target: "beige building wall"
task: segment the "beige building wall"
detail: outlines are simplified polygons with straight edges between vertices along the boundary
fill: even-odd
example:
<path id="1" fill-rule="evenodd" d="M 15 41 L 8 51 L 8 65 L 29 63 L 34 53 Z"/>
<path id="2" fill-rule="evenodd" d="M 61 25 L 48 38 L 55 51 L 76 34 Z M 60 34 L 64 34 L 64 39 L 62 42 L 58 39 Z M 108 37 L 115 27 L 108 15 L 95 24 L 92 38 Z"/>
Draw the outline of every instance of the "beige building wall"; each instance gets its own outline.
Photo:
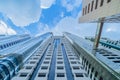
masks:
<path id="1" fill-rule="evenodd" d="M 79 22 L 87 22 L 96 21 L 100 18 L 109 17 L 115 15 L 120 16 L 120 0 L 87 0 L 83 0 L 82 11 L 82 16 L 80 17 Z M 103 1 L 103 3 L 101 2 Z M 93 6 L 92 4 L 93 2 Z M 96 7 L 97 5 L 97 9 Z"/>

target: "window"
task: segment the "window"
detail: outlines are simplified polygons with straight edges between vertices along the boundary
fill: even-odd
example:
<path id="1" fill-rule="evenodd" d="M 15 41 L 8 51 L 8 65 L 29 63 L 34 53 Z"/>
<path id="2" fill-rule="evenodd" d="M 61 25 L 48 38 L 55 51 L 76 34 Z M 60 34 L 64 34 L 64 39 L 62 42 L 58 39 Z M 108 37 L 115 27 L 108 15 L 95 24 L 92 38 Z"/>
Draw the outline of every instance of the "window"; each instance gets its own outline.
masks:
<path id="1" fill-rule="evenodd" d="M 87 5 L 85 8 L 85 15 L 87 12 Z"/>
<path id="2" fill-rule="evenodd" d="M 32 58 L 35 60 L 40 59 L 38 58 Z"/>
<path id="3" fill-rule="evenodd" d="M 89 70 L 91 66 L 91 65 L 90 63 L 89 66 Z"/>
<path id="4" fill-rule="evenodd" d="M 65 68 L 62 66 L 57 66 L 57 69 L 61 70 Z"/>
<path id="5" fill-rule="evenodd" d="M 38 77 L 46 77 L 46 73 L 40 73 L 39 72 Z"/>
<path id="6" fill-rule="evenodd" d="M 73 61 L 71 61 L 71 64 L 77 64 L 77 62 Z"/>
<path id="7" fill-rule="evenodd" d="M 99 80 L 103 80 L 103 78 L 101 76 Z"/>
<path id="8" fill-rule="evenodd" d="M 78 64 L 81 64 L 79 61 Z"/>
<path id="9" fill-rule="evenodd" d="M 58 60 L 62 60 L 64 58 L 57 58 Z"/>
<path id="10" fill-rule="evenodd" d="M 94 70 L 93 66 L 91 72 L 95 71 Z"/>
<path id="11" fill-rule="evenodd" d="M 49 61 L 44 61 L 44 64 L 49 64 Z"/>
<path id="12" fill-rule="evenodd" d="M 91 72 L 90 77 L 92 80 L 92 74 Z"/>
<path id="13" fill-rule="evenodd" d="M 2 45 L 4 46 L 5 49 L 6 47 L 6 45 Z"/>
<path id="14" fill-rule="evenodd" d="M 41 69 L 45 69 L 44 70 L 48 69 L 48 66 L 42 66 Z"/>
<path id="15" fill-rule="evenodd" d="M 3 49 L 3 46 L 1 44 L 0 48 Z"/>
<path id="16" fill-rule="evenodd" d="M 11 43 L 9 43 L 9 46 L 11 46 Z"/>
<path id="17" fill-rule="evenodd" d="M 98 74 L 98 73 L 96 70 L 95 75 L 96 78 Z"/>
<path id="18" fill-rule="evenodd" d="M 20 77 L 26 77 L 28 73 L 22 73 L 21 72 Z"/>
<path id="19" fill-rule="evenodd" d="M 105 54 L 105 52 L 101 52 L 98 54 Z"/>
<path id="20" fill-rule="evenodd" d="M 79 70 L 81 68 L 78 66 L 73 66 L 74 71 L 75 70 Z"/>
<path id="21" fill-rule="evenodd" d="M 35 61 L 31 61 L 30 64 L 35 64 Z"/>
<path id="22" fill-rule="evenodd" d="M 89 70 L 87 72 L 89 75 Z"/>
<path id="23" fill-rule="evenodd" d="M 103 6 L 104 0 L 101 0 L 100 7 Z"/>
<path id="24" fill-rule="evenodd" d="M 7 44 L 7 47 L 9 47 L 9 44 Z"/>
<path id="25" fill-rule="evenodd" d="M 83 61 L 86 62 L 86 59 Z"/>
<path id="26" fill-rule="evenodd" d="M 107 54 L 104 54 L 106 55 L 102 55 L 105 56 L 111 56 Z"/>
<path id="27" fill-rule="evenodd" d="M 58 61 L 57 64 L 63 64 L 63 62 L 62 61 Z"/>
<path id="28" fill-rule="evenodd" d="M 35 55 L 38 56 L 42 56 L 39 54 Z"/>
<path id="29" fill-rule="evenodd" d="M 115 57 L 118 59 L 120 59 L 120 57 Z"/>
<path id="30" fill-rule="evenodd" d="M 96 0 L 95 10 L 96 9 L 97 9 L 98 4 L 98 0 Z"/>
<path id="31" fill-rule="evenodd" d="M 88 65 L 88 61 L 87 60 L 86 65 Z"/>
<path id="32" fill-rule="evenodd" d="M 70 60 L 74 60 L 74 58 L 70 58 Z"/>
<path id="33" fill-rule="evenodd" d="M 75 73 L 76 77 L 84 77 L 83 74 L 84 73 Z"/>
<path id="34" fill-rule="evenodd" d="M 107 0 L 107 3 L 111 2 L 111 0 Z"/>
<path id="35" fill-rule="evenodd" d="M 56 56 L 63 56 L 60 54 L 58 55 Z"/>
<path id="36" fill-rule="evenodd" d="M 115 63 L 120 63 L 120 61 L 118 60 L 116 61 L 112 61 Z"/>
<path id="37" fill-rule="evenodd" d="M 114 54 L 112 55 L 110 56 L 119 56 Z"/>
<path id="38" fill-rule="evenodd" d="M 26 66 L 26 69 L 32 69 L 32 66 Z"/>
<path id="39" fill-rule="evenodd" d="M 50 60 L 50 58 L 45 58 L 46 60 Z"/>
<path id="40" fill-rule="evenodd" d="M 90 2 L 88 5 L 88 12 L 89 14 L 90 6 Z"/>
<path id="41" fill-rule="evenodd" d="M 65 77 L 65 74 L 63 73 L 57 73 L 57 77 Z"/>
<path id="42" fill-rule="evenodd" d="M 94 0 L 93 2 L 92 0 L 91 11 L 93 11 Z"/>
<path id="43" fill-rule="evenodd" d="M 106 57 L 109 59 L 115 59 L 115 57 Z"/>
<path id="44" fill-rule="evenodd" d="M 71 55 L 67 55 L 70 56 L 75 56 L 73 55 L 69 54 Z"/>
<path id="45" fill-rule="evenodd" d="M 48 55 L 46 56 L 50 56 L 52 55 Z"/>

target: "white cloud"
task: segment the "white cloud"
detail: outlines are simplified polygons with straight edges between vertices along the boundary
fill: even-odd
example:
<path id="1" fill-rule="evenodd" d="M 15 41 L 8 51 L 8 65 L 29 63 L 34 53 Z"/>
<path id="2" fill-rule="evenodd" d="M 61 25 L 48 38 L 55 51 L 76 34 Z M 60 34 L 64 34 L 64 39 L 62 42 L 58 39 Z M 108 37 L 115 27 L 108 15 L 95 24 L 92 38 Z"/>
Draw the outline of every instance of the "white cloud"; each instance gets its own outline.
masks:
<path id="1" fill-rule="evenodd" d="M 64 34 L 61 32 L 68 32 L 72 33 L 81 37 L 90 36 L 95 36 L 96 29 L 97 27 L 97 23 L 80 23 L 78 22 L 80 15 L 81 17 L 81 12 L 79 12 L 77 18 L 67 17 L 64 18 L 59 22 L 57 24 L 54 28 L 50 29 L 52 28 L 48 27 L 48 25 L 47 25 L 43 27 L 43 24 L 42 26 L 43 28 L 41 29 L 40 27 L 40 33 L 44 32 L 42 33 L 48 32 L 52 32 L 56 35 L 60 35 Z M 118 23 L 106 23 L 108 24 L 104 24 L 103 32 L 102 33 L 102 37 L 106 37 L 114 39 L 120 39 L 119 34 L 120 36 L 120 30 L 119 32 L 120 28 L 120 24 Z"/>
<path id="2" fill-rule="evenodd" d="M 62 32 L 69 32 L 77 35 L 82 37 L 87 36 L 94 36 L 96 28 L 96 24 L 94 23 L 84 24 L 86 23 L 78 23 L 78 19 L 75 19 L 71 17 L 67 17 L 63 19 L 57 24 L 57 25 L 53 30 L 52 28 L 52 32 L 57 35 L 62 35 Z"/>
<path id="3" fill-rule="evenodd" d="M 2 34 L 9 35 L 13 35 L 17 34 L 16 31 L 9 27 L 2 21 L 0 19 L 0 34 L 4 35 Z"/>
<path id="4" fill-rule="evenodd" d="M 120 23 L 110 23 L 108 24 L 109 23 L 105 24 L 106 28 L 105 27 L 107 33 L 108 32 L 118 32 L 120 28 L 118 27 L 120 27 Z"/>
<path id="5" fill-rule="evenodd" d="M 37 36 L 47 32 L 51 32 L 51 31 L 50 27 L 46 24 L 40 23 L 37 25 L 38 30 L 38 34 L 35 35 Z"/>
<path id="6" fill-rule="evenodd" d="M 15 25 L 20 26 L 25 26 L 30 24 L 31 23 L 37 22 L 39 20 L 40 16 L 41 9 L 40 8 L 40 0 L 1 0 L 0 3 L 0 12 L 1 12 L 7 15 L 12 21 Z"/>
<path id="7" fill-rule="evenodd" d="M 62 19 L 64 16 L 64 12 L 61 12 L 61 15 L 60 15 Z"/>
<path id="8" fill-rule="evenodd" d="M 115 39 L 116 40 L 120 39 L 120 35 L 119 37 L 120 33 L 120 23 L 105 23 L 104 26 L 102 34 L 102 36 L 107 37 L 111 39 Z"/>
<path id="9" fill-rule="evenodd" d="M 59 22 L 57 24 L 54 28 L 50 29 L 52 28 L 48 27 L 48 25 L 44 26 L 46 25 L 40 25 L 43 27 L 39 29 L 41 35 L 41 33 L 49 32 L 53 32 L 55 36 L 56 35 L 60 35 L 64 34 L 61 32 L 68 32 L 72 33 L 81 37 L 90 36 L 95 36 L 96 29 L 97 27 L 97 23 L 78 23 L 78 20 L 81 15 L 81 13 L 80 11 L 77 18 L 67 17 L 64 18 Z M 120 28 L 120 24 L 118 23 L 106 23 L 108 24 L 104 24 L 103 32 L 102 33 L 102 37 L 106 37 L 114 39 L 120 39 L 119 34 L 120 36 L 120 30 L 119 32 Z"/>
<path id="10" fill-rule="evenodd" d="M 11 28 L 7 28 L 7 34 L 9 35 L 13 35 L 17 34 L 16 31 Z"/>
<path id="11" fill-rule="evenodd" d="M 72 0 L 66 1 L 68 0 L 62 0 L 62 6 L 66 8 L 68 12 L 72 11 L 73 9 L 80 6 L 82 2 L 82 0 Z M 71 3 L 70 4 L 70 2 L 71 2 Z"/>
<path id="12" fill-rule="evenodd" d="M 43 9 L 46 9 L 51 7 L 53 3 L 54 5 L 55 1 L 56 0 L 41 0 L 41 5 L 39 6 Z"/>
<path id="13" fill-rule="evenodd" d="M 57 24 L 54 28 L 50 29 L 52 28 L 48 27 L 48 25 L 44 26 L 44 30 L 43 28 L 41 29 L 40 27 L 40 34 L 43 33 L 48 32 L 52 32 L 56 35 L 62 35 L 62 32 L 69 32 L 77 35 L 82 37 L 89 36 L 95 36 L 96 29 L 97 27 L 97 23 L 78 23 L 79 18 L 81 15 L 81 10 L 78 14 L 77 18 L 67 17 L 64 18 L 59 22 Z M 104 38 L 104 36 L 113 38 L 118 38 L 119 36 L 117 37 L 118 33 L 120 36 L 120 27 L 117 26 L 120 26 L 120 25 L 119 23 L 115 24 L 111 23 L 113 24 L 108 24 L 103 26 L 107 28 L 104 28 L 103 31 L 102 35 Z M 83 0 L 71 0 L 74 1 L 72 5 L 71 3 L 67 2 L 67 0 L 62 0 L 62 6 L 66 8 L 68 12 L 73 10 L 74 8 L 79 7 L 82 1 Z M 61 17 L 64 16 L 63 12 L 62 14 L 61 12 Z M 115 33 L 110 33 L 113 32 Z"/>
<path id="14" fill-rule="evenodd" d="M 62 35 L 64 31 L 65 32 L 69 32 L 77 35 L 82 37 L 89 36 L 94 36 L 95 35 L 96 27 L 97 29 L 97 24 L 95 23 L 79 23 L 79 18 L 81 15 L 81 11 L 77 14 L 79 15 L 75 18 L 71 17 L 67 17 L 63 18 L 60 22 L 56 22 L 57 24 L 54 28 L 50 28 L 48 25 L 40 23 L 38 26 L 39 35 L 40 34 L 47 32 L 53 32 L 54 35 Z M 61 13 L 62 17 L 64 14 L 62 11 Z"/>
<path id="15" fill-rule="evenodd" d="M 117 31 L 115 27 L 110 27 L 105 31 L 108 32 L 113 32 Z"/>
<path id="16" fill-rule="evenodd" d="M 77 35 L 82 37 L 89 36 L 94 36 L 95 34 L 96 28 L 96 24 L 94 23 L 82 24 L 78 23 L 78 19 L 75 19 L 71 17 L 66 17 L 64 18 L 53 28 L 48 27 L 48 25 L 42 25 L 44 24 L 40 25 L 42 24 L 39 25 L 39 29 L 38 29 L 40 33 L 38 34 L 41 34 L 47 32 L 53 32 L 54 35 L 62 35 L 63 33 L 61 32 L 69 32 Z"/>

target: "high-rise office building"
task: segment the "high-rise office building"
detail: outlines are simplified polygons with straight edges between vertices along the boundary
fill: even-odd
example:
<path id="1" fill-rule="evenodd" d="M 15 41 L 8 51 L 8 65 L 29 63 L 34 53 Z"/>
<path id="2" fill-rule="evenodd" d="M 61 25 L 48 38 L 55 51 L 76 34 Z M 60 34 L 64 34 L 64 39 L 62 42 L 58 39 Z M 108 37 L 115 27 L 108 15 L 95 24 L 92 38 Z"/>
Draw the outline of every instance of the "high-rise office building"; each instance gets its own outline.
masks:
<path id="1" fill-rule="evenodd" d="M 92 50 L 93 42 L 91 42 L 88 40 L 83 39 L 79 37 L 69 33 L 64 33 L 64 35 L 62 36 L 53 36 L 53 34 L 51 33 L 47 33 L 40 36 L 33 38 L 32 38 L 27 41 L 18 45 L 20 46 L 14 51 L 5 56 L 0 59 L 0 79 L 3 80 L 62 80 L 60 79 L 65 80 L 119 80 L 120 78 L 119 72 L 120 66 L 119 68 L 120 63 L 119 58 L 120 60 L 120 56 L 117 52 L 117 49 L 116 51 L 111 48 L 107 48 L 100 46 L 100 47 L 96 53 L 96 57 L 92 54 Z M 12 48 L 13 47 L 9 48 L 12 49 Z"/>
<path id="2" fill-rule="evenodd" d="M 59 36 L 52 36 L 52 37 L 48 39 L 48 40 L 38 47 L 32 56 L 26 61 L 24 66 L 23 67 L 18 73 L 12 80 L 62 80 L 90 80 L 90 79 L 87 74 L 83 68 L 81 61 L 78 56 L 78 54 L 74 49 L 70 43 L 65 37 Z"/>
<path id="3" fill-rule="evenodd" d="M 20 45 L 18 46 L 23 48 L 20 49 L 19 47 L 14 53 L 10 53 L 10 54 L 2 58 L 1 57 L 0 68 L 1 68 L 0 71 L 1 71 L 0 78 L 2 80 L 62 80 L 60 79 L 67 80 L 90 80 L 90 78 L 88 76 L 86 71 L 85 71 L 81 61 L 78 53 L 72 46 L 69 40 L 64 36 L 54 36 L 50 33 L 47 33 L 43 35 L 35 38 L 32 38 Z"/>

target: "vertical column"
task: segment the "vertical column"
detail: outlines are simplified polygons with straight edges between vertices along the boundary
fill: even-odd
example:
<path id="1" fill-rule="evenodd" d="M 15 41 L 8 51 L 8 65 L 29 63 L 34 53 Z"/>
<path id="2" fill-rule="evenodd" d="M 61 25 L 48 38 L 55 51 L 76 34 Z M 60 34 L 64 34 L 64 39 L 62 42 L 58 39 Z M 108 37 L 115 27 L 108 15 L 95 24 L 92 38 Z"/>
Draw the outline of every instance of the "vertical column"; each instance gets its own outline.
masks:
<path id="1" fill-rule="evenodd" d="M 50 69 L 48 79 L 49 80 L 55 80 L 55 70 L 56 60 L 56 56 L 59 42 L 60 39 L 58 38 L 56 39 L 54 39 L 54 49 L 51 62 L 50 66 L 51 64 Z"/>
<path id="2" fill-rule="evenodd" d="M 100 18 L 102 19 L 99 19 L 96 32 L 94 43 L 93 48 L 92 54 L 93 52 L 94 56 L 99 45 L 99 41 L 101 36 L 102 30 L 104 24 L 104 20 L 103 22 L 104 18 Z"/>
<path id="3" fill-rule="evenodd" d="M 69 58 L 66 52 L 65 48 L 65 44 L 62 44 L 62 48 L 63 56 L 65 64 L 66 73 L 67 77 L 68 80 L 74 80 L 72 72 L 69 61 Z"/>

